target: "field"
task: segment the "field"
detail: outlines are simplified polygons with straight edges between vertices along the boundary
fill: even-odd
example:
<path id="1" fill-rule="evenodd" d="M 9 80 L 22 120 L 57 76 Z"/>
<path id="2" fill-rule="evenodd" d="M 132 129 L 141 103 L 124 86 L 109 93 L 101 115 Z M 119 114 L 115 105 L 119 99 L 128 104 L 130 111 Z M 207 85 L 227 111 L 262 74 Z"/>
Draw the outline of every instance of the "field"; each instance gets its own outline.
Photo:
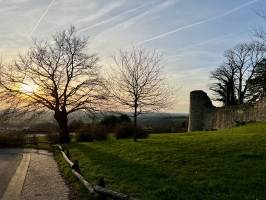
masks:
<path id="1" fill-rule="evenodd" d="M 160 134 L 152 135 L 147 139 L 140 140 L 136 144 L 131 140 L 120 140 L 110 139 L 102 142 L 84 143 L 73 143 L 68 145 L 73 159 L 78 159 L 81 166 L 81 172 L 88 181 L 95 182 L 101 176 L 105 178 L 107 187 L 130 195 L 145 200 L 164 200 L 189 199 L 265 199 L 266 195 L 266 123 L 257 123 L 235 128 L 213 132 L 201 132 L 177 134 Z M 68 170 L 64 165 L 64 171 Z M 61 168 L 63 164 L 61 159 Z"/>

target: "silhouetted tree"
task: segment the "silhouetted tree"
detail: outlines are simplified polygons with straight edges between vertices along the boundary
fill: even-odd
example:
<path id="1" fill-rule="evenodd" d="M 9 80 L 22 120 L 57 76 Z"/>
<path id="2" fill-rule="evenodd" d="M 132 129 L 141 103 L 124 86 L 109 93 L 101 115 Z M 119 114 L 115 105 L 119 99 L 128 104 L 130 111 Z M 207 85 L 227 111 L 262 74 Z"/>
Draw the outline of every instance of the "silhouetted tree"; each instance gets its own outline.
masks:
<path id="1" fill-rule="evenodd" d="M 97 64 L 98 58 L 95 54 L 89 54 L 85 53 L 87 45 L 87 38 L 78 37 L 75 33 L 75 27 L 70 27 L 69 29 L 59 32 L 52 36 L 53 40 L 48 42 L 35 41 L 34 46 L 29 50 L 27 54 L 19 56 L 12 65 L 2 66 L 0 81 L 2 100 L 11 107 L 15 107 L 18 112 L 35 112 L 38 110 L 52 110 L 54 113 L 54 117 L 60 128 L 60 141 L 64 143 L 70 142 L 68 123 L 68 115 L 79 110 L 86 110 L 92 112 L 98 109 L 105 97 L 103 82 L 99 75 L 99 68 Z"/>
<path id="2" fill-rule="evenodd" d="M 209 88 L 219 97 L 215 99 L 222 102 L 224 105 L 228 105 L 241 104 L 252 101 L 255 94 L 251 89 L 250 80 L 254 78 L 255 72 L 258 65 L 256 64 L 263 60 L 265 56 L 265 47 L 263 43 L 257 42 L 253 42 L 249 43 L 244 43 L 240 44 L 229 50 L 224 53 L 225 61 L 223 65 L 213 72 L 210 77 L 217 81 Z"/>
<path id="3" fill-rule="evenodd" d="M 218 82 L 213 83 L 210 88 L 215 94 L 216 96 L 215 100 L 218 101 L 222 102 L 225 106 L 228 106 L 237 104 L 237 101 L 235 91 L 235 78 L 236 68 L 227 64 L 224 64 L 211 73 L 211 78 L 216 80 Z"/>
<path id="4" fill-rule="evenodd" d="M 122 123 L 130 123 L 131 121 L 130 117 L 129 116 L 125 114 L 121 114 L 119 117 L 119 122 Z"/>
<path id="5" fill-rule="evenodd" d="M 114 129 L 117 124 L 128 123 L 132 122 L 131 121 L 128 115 L 124 114 L 119 115 L 121 116 L 111 115 L 104 116 L 104 118 L 100 121 L 100 125 L 103 125 L 111 131 Z"/>
<path id="6" fill-rule="evenodd" d="M 265 97 L 266 97 L 266 59 L 263 59 L 261 62 L 257 63 L 257 66 L 254 74 L 254 78 L 252 78 L 249 82 L 250 86 L 250 91 L 253 95 L 253 97 L 252 101 L 256 101 L 261 99 Z"/>
<path id="7" fill-rule="evenodd" d="M 105 126 L 110 130 L 112 130 L 115 126 L 115 125 L 119 123 L 119 118 L 117 116 L 113 115 L 106 115 L 108 116 L 104 116 L 104 118 L 100 121 L 100 125 L 104 125 Z"/>
<path id="8" fill-rule="evenodd" d="M 128 108 L 133 110 L 134 116 L 134 123 L 135 129 L 137 126 L 137 118 L 141 113 L 146 112 L 157 111 L 165 107 L 170 97 L 166 87 L 165 88 L 164 80 L 162 76 L 162 67 L 160 63 L 160 56 L 155 52 L 148 52 L 147 50 L 134 48 L 130 51 L 120 51 L 119 56 L 113 58 L 116 64 L 116 68 L 112 68 L 112 74 L 110 74 L 110 79 L 109 90 L 115 102 L 119 103 L 123 108 Z M 135 134 L 134 141 L 138 140 L 137 139 L 137 134 Z"/>

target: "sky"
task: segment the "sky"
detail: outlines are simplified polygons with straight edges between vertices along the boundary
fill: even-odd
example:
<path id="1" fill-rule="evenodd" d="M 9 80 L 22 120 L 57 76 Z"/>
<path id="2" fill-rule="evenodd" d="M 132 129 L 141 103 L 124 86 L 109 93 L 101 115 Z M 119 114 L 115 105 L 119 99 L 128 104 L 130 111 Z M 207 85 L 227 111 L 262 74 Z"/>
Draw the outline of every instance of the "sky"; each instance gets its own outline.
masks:
<path id="1" fill-rule="evenodd" d="M 266 0 L 138 0 L 32 0 L 0 0 L 0 20 L 1 24 L 0 35 L 0 57 L 5 60 L 10 60 L 20 53 L 24 53 L 32 44 L 32 39 L 51 40 L 50 36 L 56 32 L 67 28 L 71 25 L 75 26 L 79 35 L 89 37 L 89 44 L 88 53 L 97 53 L 100 58 L 100 62 L 104 70 L 113 65 L 112 56 L 116 55 L 120 49 L 127 50 L 133 47 L 142 47 L 148 50 L 155 50 L 163 55 L 161 63 L 164 67 L 164 72 L 167 82 L 174 92 L 176 99 L 174 104 L 169 111 L 183 113 L 189 111 L 189 93 L 193 90 L 205 90 L 211 97 L 212 93 L 208 89 L 211 82 L 210 73 L 222 63 L 224 51 L 242 42 L 247 42 L 254 39 L 254 29 L 266 25 L 266 21 L 260 18 L 256 13 L 266 9 Z"/>

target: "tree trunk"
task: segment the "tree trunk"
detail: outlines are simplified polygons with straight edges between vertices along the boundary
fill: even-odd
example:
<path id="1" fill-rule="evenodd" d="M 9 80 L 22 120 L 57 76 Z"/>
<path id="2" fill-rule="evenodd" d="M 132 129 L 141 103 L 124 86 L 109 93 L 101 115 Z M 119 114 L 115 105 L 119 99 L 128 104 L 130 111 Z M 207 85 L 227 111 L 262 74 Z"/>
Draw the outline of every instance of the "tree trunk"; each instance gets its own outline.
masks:
<path id="1" fill-rule="evenodd" d="M 69 143 L 70 141 L 69 131 L 68 126 L 68 119 L 67 114 L 64 108 L 62 111 L 55 111 L 54 117 L 56 121 L 57 121 L 60 128 L 59 142 L 62 143 Z"/>
<path id="2" fill-rule="evenodd" d="M 243 83 L 242 84 L 242 80 L 243 82 L 242 77 L 243 79 L 242 74 L 240 74 L 239 80 L 238 95 L 238 103 L 239 105 L 243 104 L 242 93 L 242 85 Z"/>
<path id="3" fill-rule="evenodd" d="M 134 112 L 134 130 L 135 128 L 134 133 L 134 142 L 137 142 L 137 106 L 135 103 Z"/>

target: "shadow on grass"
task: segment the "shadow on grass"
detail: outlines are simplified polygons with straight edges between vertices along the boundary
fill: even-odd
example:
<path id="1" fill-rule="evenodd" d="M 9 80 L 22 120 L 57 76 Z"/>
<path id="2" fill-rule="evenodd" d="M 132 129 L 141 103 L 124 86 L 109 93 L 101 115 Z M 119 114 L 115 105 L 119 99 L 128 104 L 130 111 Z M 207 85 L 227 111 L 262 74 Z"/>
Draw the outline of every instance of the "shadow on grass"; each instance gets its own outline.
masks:
<path id="1" fill-rule="evenodd" d="M 89 146 L 89 144 L 78 144 L 78 149 L 80 154 L 78 158 L 79 159 L 82 173 L 88 181 L 96 181 L 100 177 L 104 177 L 109 188 L 143 199 L 155 199 L 166 200 L 181 199 L 179 197 L 183 197 L 183 199 L 197 199 L 197 197 L 204 196 L 211 191 L 206 190 L 204 184 L 192 184 L 188 182 L 186 178 L 181 174 L 177 177 L 171 176 L 171 171 L 159 170 L 149 165 L 147 165 L 129 161 L 130 158 L 127 160 L 113 154 L 97 150 Z M 171 170 L 177 170 L 176 168 Z"/>

